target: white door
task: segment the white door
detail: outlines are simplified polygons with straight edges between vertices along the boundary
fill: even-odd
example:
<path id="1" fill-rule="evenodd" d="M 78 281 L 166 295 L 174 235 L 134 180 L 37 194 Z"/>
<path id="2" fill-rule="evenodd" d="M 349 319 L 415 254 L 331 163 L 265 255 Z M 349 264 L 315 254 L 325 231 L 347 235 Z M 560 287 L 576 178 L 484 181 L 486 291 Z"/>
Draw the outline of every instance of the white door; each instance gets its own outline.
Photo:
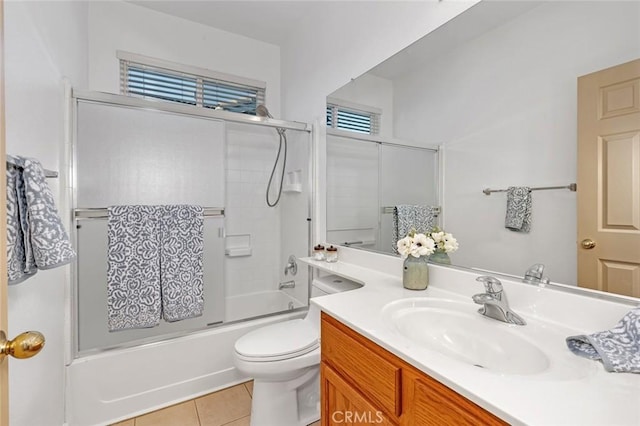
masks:
<path id="1" fill-rule="evenodd" d="M 8 339 L 5 333 L 7 329 L 7 278 L 6 267 L 7 263 L 6 254 L 7 231 L 6 226 L 6 178 L 5 167 L 0 168 L 0 426 L 9 426 L 8 399 L 8 356 L 13 356 L 17 358 L 28 358 L 38 353 L 44 345 L 44 338 L 39 332 L 29 332 L 23 333 L 13 339 Z M 0 161 L 2 165 L 6 164 L 5 139 L 5 111 L 4 70 L 4 2 L 0 0 Z"/>
<path id="2" fill-rule="evenodd" d="M 4 265 L 6 265 L 6 202 L 0 202 L 0 266 L 0 303 L 0 330 L 7 330 L 7 276 L 5 272 Z M 3 37 L 4 31 L 3 24 L 4 20 L 3 9 L 4 3 L 0 0 L 0 160 L 4 165 L 5 161 L 5 124 L 4 101 L 4 41 Z M 5 359 L 0 360 L 0 426 L 8 426 L 9 422 L 8 411 L 8 361 Z M 0 173 L 0 200 L 3 201 L 6 190 L 5 181 L 6 177 L 6 173 Z"/>

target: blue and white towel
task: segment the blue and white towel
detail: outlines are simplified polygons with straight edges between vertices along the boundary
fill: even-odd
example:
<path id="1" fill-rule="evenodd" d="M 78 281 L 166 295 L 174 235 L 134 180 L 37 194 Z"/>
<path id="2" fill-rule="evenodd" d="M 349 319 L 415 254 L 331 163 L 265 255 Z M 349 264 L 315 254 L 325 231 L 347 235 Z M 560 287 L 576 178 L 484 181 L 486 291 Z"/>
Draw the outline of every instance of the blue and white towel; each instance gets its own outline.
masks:
<path id="1" fill-rule="evenodd" d="M 203 280 L 203 208 L 199 206 L 180 205 L 154 206 L 130 205 L 126 206 L 112 206 L 108 208 L 108 323 L 110 331 L 135 328 L 144 328 L 157 326 L 162 318 L 170 322 L 201 316 L 204 309 Z"/>
<path id="2" fill-rule="evenodd" d="M 394 253 L 398 253 L 396 244 L 398 240 L 403 238 L 413 229 L 419 233 L 428 233 L 432 231 L 436 224 L 437 212 L 432 206 L 420 205 L 398 205 L 394 207 L 393 213 L 392 248 Z"/>
<path id="3" fill-rule="evenodd" d="M 204 309 L 203 282 L 203 208 L 199 206 L 185 205 L 176 205 L 172 206 L 162 206 L 161 259 L 161 279 L 163 318 L 170 322 L 201 316 Z"/>
<path id="4" fill-rule="evenodd" d="M 31 277 L 40 269 L 49 269 L 70 263 L 76 256 L 55 206 L 54 197 L 46 181 L 44 170 L 37 160 L 25 157 L 8 155 L 6 163 L 7 189 L 7 262 L 8 284 L 17 284 Z"/>
<path id="5" fill-rule="evenodd" d="M 112 206 L 108 208 L 108 270 L 107 274 L 108 292 L 108 326 L 110 331 L 135 328 L 146 328 L 158 325 L 161 317 L 160 262 L 160 233 L 161 229 L 159 207 L 154 206 L 130 205 L 128 206 Z"/>
<path id="6" fill-rule="evenodd" d="M 606 371 L 611 372 L 621 372 L 640 373 L 640 305 L 626 314 L 613 329 L 588 335 L 571 336 L 566 339 L 567 345 L 572 352 L 579 356 L 594 360 L 600 360 L 603 364 Z"/>
<path id="7" fill-rule="evenodd" d="M 528 187 L 509 187 L 507 190 L 507 202 L 505 222 L 505 227 L 512 231 L 526 233 L 530 232 L 531 224 L 531 218 L 532 204 L 531 189 Z"/>

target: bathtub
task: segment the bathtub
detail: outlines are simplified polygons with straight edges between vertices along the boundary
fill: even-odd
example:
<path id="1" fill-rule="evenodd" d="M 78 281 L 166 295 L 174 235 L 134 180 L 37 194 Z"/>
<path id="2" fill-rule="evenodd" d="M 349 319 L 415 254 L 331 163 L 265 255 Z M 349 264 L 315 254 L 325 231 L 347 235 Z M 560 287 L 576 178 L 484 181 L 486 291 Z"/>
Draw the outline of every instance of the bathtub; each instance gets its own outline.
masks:
<path id="1" fill-rule="evenodd" d="M 286 293 L 285 291 L 280 290 L 278 291 L 267 291 L 227 297 L 225 307 L 225 322 L 230 322 L 240 320 L 244 318 L 253 318 L 268 315 L 274 312 L 282 312 L 306 306 L 304 304 Z"/>
<path id="2" fill-rule="evenodd" d="M 232 355 L 234 342 L 247 332 L 265 325 L 304 316 L 307 310 L 299 310 L 219 327 L 168 340 L 124 349 L 115 349 L 73 360 L 66 368 L 66 424 L 71 426 L 109 424 L 209 393 L 248 380 L 234 368 Z M 242 308 L 245 316 L 249 308 L 256 312 L 265 312 L 265 305 L 288 308 L 291 301 L 296 308 L 303 304 L 280 291 L 272 291 L 228 298 L 227 305 L 233 315 L 239 316 Z"/>

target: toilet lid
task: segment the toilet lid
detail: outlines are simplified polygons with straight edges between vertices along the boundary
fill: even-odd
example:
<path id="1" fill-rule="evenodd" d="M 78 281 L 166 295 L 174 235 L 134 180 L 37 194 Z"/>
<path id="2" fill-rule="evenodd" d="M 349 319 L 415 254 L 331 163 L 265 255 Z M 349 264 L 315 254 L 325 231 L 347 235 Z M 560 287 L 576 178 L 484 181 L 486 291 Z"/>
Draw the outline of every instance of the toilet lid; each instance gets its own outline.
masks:
<path id="1" fill-rule="evenodd" d="M 245 335 L 236 341 L 235 346 L 235 351 L 244 358 L 250 358 L 258 360 L 271 361 L 292 358 L 312 351 L 319 346 L 318 332 L 306 322 L 301 319 L 297 319 L 274 324 L 257 329 Z"/>

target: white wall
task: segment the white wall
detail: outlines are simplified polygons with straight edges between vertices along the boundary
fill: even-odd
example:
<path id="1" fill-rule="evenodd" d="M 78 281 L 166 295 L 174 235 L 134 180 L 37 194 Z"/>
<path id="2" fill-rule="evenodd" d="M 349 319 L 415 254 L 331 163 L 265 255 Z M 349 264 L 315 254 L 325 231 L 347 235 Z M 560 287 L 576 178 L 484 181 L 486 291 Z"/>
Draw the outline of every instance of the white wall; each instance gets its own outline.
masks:
<path id="1" fill-rule="evenodd" d="M 529 265 L 538 261 L 547 264 L 547 273 L 553 281 L 576 284 L 576 194 L 565 190 L 533 192 L 533 230 L 528 234 L 515 233 L 504 229 L 506 197 L 502 192 L 486 197 L 481 191 L 486 187 L 566 185 L 576 180 L 576 84 L 578 76 L 637 58 L 640 51 L 640 34 L 638 28 L 640 2 L 549 2 L 431 62 L 426 68 L 416 70 L 394 86 L 395 131 L 398 138 L 414 139 L 418 136 L 429 135 L 431 143 L 444 144 L 446 148 L 446 186 L 444 211 L 447 231 L 454 233 L 460 244 L 460 250 L 451 257 L 455 263 L 522 275 Z"/>
<path id="2" fill-rule="evenodd" d="M 46 168 L 62 171 L 61 180 L 48 180 L 58 203 L 65 194 L 60 184 L 64 175 L 62 155 L 64 146 L 64 95 L 62 78 L 66 76 L 75 86 L 86 86 L 86 5 L 76 2 L 5 2 L 5 85 L 7 152 L 39 158 Z M 40 272 L 25 282 L 9 288 L 9 335 L 14 336 L 26 330 L 39 330 L 45 335 L 46 344 L 40 355 L 28 360 L 10 360 L 10 424 L 14 426 L 59 425 L 64 422 L 64 384 L 65 322 L 65 292 L 68 281 L 68 266 Z"/>
<path id="3" fill-rule="evenodd" d="M 89 2 L 89 85 L 91 90 L 119 93 L 120 89 L 119 76 L 119 63 L 115 51 L 120 50 L 239 76 L 263 81 L 267 83 L 266 96 L 266 104 L 274 116 L 280 116 L 280 47 L 172 16 L 129 3 L 118 1 Z"/>

